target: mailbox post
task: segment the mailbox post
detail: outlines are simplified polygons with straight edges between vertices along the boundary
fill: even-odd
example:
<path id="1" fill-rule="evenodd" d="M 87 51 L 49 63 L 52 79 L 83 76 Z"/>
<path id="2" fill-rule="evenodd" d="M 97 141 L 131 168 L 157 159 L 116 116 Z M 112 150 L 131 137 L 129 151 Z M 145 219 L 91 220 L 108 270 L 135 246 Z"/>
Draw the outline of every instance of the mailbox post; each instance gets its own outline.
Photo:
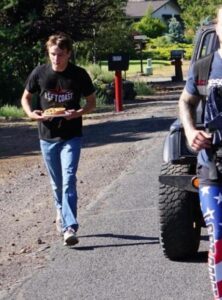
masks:
<path id="1" fill-rule="evenodd" d="M 115 73 L 115 111 L 118 112 L 122 111 L 123 110 L 122 101 L 122 75 L 120 70 L 116 70 Z"/>
<path id="2" fill-rule="evenodd" d="M 108 67 L 109 71 L 115 71 L 115 78 L 114 82 L 115 88 L 115 111 L 118 112 L 122 111 L 123 110 L 122 101 L 122 72 L 120 71 L 124 71 L 128 70 L 129 64 L 129 55 L 124 53 L 112 53 L 114 54 L 110 54 L 108 58 Z"/>
<path id="3" fill-rule="evenodd" d="M 182 66 L 182 59 L 184 55 L 184 50 L 172 50 L 171 53 L 171 64 L 175 66 L 175 76 L 172 77 L 172 81 L 177 82 L 183 81 Z"/>

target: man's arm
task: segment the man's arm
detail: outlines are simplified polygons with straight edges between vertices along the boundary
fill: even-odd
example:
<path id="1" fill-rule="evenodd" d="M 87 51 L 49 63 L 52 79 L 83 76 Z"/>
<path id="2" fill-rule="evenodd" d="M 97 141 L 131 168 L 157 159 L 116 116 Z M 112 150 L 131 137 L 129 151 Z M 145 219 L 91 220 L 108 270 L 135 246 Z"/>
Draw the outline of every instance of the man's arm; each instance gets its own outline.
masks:
<path id="1" fill-rule="evenodd" d="M 32 94 L 25 89 L 22 96 L 21 102 L 23 109 L 29 118 L 30 118 L 34 120 L 42 120 L 45 118 L 42 115 L 42 111 L 38 110 L 36 110 L 32 111 L 31 105 L 32 99 Z"/>
<path id="2" fill-rule="evenodd" d="M 85 96 L 86 102 L 86 103 L 83 107 L 78 110 L 74 110 L 72 109 L 67 111 L 70 113 L 70 114 L 65 118 L 69 120 L 70 119 L 77 118 L 83 115 L 91 112 L 95 109 L 96 105 L 96 98 L 95 93 L 94 93 L 90 95 L 86 97 Z"/>
<path id="3" fill-rule="evenodd" d="M 185 132 L 189 145 L 196 151 L 198 151 L 205 148 L 210 148 L 211 146 L 211 135 L 202 130 L 197 130 L 195 124 L 196 109 L 200 99 L 198 96 L 195 96 L 190 94 L 184 89 L 179 100 L 179 113 Z"/>
<path id="4" fill-rule="evenodd" d="M 80 110 L 82 114 L 86 114 L 91 112 L 95 109 L 96 105 L 96 98 L 95 93 L 92 94 L 86 97 L 86 102 L 85 106 L 81 109 Z"/>

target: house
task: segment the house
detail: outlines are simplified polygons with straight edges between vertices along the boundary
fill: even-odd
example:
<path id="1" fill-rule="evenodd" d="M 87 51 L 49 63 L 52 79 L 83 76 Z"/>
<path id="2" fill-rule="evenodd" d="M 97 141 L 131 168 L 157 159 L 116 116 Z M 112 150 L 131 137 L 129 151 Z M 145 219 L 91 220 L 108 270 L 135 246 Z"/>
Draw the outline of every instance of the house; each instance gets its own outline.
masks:
<path id="1" fill-rule="evenodd" d="M 140 20 L 146 13 L 149 8 L 153 9 L 152 10 L 152 15 L 154 18 L 158 18 L 165 22 L 166 22 L 173 17 L 178 18 L 176 19 L 180 20 L 180 14 L 181 10 L 177 3 L 177 1 L 173 0 L 155 0 L 151 1 L 133 0 L 128 0 L 128 2 L 126 8 L 126 15 L 131 18 L 133 18 L 135 22 L 136 21 Z"/>

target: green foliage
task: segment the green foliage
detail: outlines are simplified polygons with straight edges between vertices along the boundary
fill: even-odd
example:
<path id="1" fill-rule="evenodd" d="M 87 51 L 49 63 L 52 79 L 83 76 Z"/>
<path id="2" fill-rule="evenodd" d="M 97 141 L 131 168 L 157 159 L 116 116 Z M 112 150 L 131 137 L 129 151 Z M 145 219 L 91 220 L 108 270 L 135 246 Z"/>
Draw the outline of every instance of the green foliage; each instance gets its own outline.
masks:
<path id="1" fill-rule="evenodd" d="M 2 0 L 0 4 L 0 69 L 1 71 L 0 84 L 1 93 L 0 98 L 0 104 L 8 103 L 13 104 L 17 104 L 21 95 L 25 80 L 32 69 L 38 64 L 45 61 L 44 45 L 49 35 L 59 31 L 63 31 L 69 34 L 76 42 L 89 40 L 89 43 L 93 40 L 95 30 L 98 32 L 107 26 L 112 27 L 110 22 L 121 24 L 121 19 L 124 24 L 124 9 L 126 4 L 126 0 L 88 0 L 74 1 L 34 0 L 30 1 L 22 0 Z M 92 52 L 92 44 L 89 44 L 90 50 Z M 106 51 L 110 48 L 106 44 Z"/>
<path id="2" fill-rule="evenodd" d="M 0 9 L 9 9 L 14 7 L 18 4 L 18 0 L 2 0 L 0 4 Z"/>
<path id="3" fill-rule="evenodd" d="M 126 51 L 130 54 L 134 49 L 134 42 L 130 27 L 127 23 L 122 21 L 117 21 L 119 22 L 107 24 L 107 26 L 105 26 L 101 27 L 97 34 L 95 38 L 96 53 L 95 54 L 97 59 L 102 59 L 106 57 L 109 53 L 118 52 L 126 52 Z"/>
<path id="4" fill-rule="evenodd" d="M 141 95 L 145 96 L 146 95 L 153 95 L 154 93 L 154 91 L 152 87 L 146 83 L 141 81 L 135 81 L 134 83 L 134 87 L 137 94 L 137 95 L 141 96 Z"/>
<path id="5" fill-rule="evenodd" d="M 193 46 L 192 44 L 182 43 L 171 43 L 168 41 L 167 36 L 163 36 L 165 37 L 155 39 L 151 39 L 147 45 L 147 49 L 143 51 L 143 58 L 145 59 L 149 58 L 156 59 L 169 60 L 170 58 L 170 54 L 171 50 L 185 50 L 185 54 L 184 58 L 188 60 L 191 59 L 192 54 L 193 50 Z"/>
<path id="6" fill-rule="evenodd" d="M 161 47 L 167 47 L 172 45 L 173 44 L 170 37 L 167 35 L 163 35 L 165 36 L 158 37 L 154 39 L 150 39 L 147 45 L 148 47 L 152 48 L 156 49 L 154 48 Z"/>
<path id="7" fill-rule="evenodd" d="M 172 42 L 183 42 L 184 40 L 183 29 L 181 23 L 174 17 L 172 17 L 169 22 L 168 29 L 168 35 L 170 38 Z"/>
<path id="8" fill-rule="evenodd" d="M 162 35 L 166 30 L 166 25 L 160 19 L 152 17 L 152 11 L 149 7 L 146 13 L 146 14 L 140 21 L 133 24 L 133 29 L 145 35 L 150 38 L 154 38 Z"/>
<path id="9" fill-rule="evenodd" d="M 97 82 L 99 81 L 105 83 L 111 83 L 113 80 L 114 75 L 113 72 L 111 72 L 104 70 L 97 64 L 92 64 L 87 66 L 87 70 L 89 73 L 91 77 L 93 82 Z"/>
<path id="10" fill-rule="evenodd" d="M 91 77 L 96 90 L 97 107 L 98 106 L 100 107 L 105 105 L 110 102 L 110 95 L 111 91 L 109 87 L 113 80 L 114 76 L 113 72 L 109 72 L 104 70 L 98 65 L 94 64 L 95 65 L 91 65 L 87 66 L 87 70 L 89 73 Z"/>
<path id="11" fill-rule="evenodd" d="M 1 17 L 5 19 L 7 27 L 11 27 L 22 23 L 26 32 L 26 39 L 29 35 L 30 40 L 40 40 L 44 39 L 49 35 L 57 31 L 64 31 L 70 34 L 75 41 L 79 41 L 93 38 L 93 29 L 98 28 L 104 24 L 112 21 L 114 22 L 124 17 L 124 11 L 127 0 L 85 0 L 71 1 L 63 0 L 65 1 L 57 0 L 58 1 L 51 0 L 34 0 L 30 1 L 22 0 L 4 0 L 1 9 Z"/>
<path id="12" fill-rule="evenodd" d="M 196 31 L 197 28 L 207 19 L 214 19 L 216 16 L 216 9 L 220 4 L 221 6 L 221 0 L 194 0 L 190 1 L 184 0 L 178 0 L 178 4 L 179 4 L 182 10 L 182 12 L 181 16 L 184 22 L 187 33 L 188 31 L 188 36 L 194 35 Z"/>
<path id="13" fill-rule="evenodd" d="M 130 54 L 134 52 L 134 42 L 131 30 L 131 28 L 126 21 L 125 23 L 122 19 L 114 23 L 112 22 L 107 24 L 101 25 L 99 29 L 94 31 L 94 37 L 90 40 L 85 41 L 80 43 L 78 43 L 76 57 L 78 62 L 84 60 L 82 59 L 87 58 L 87 62 L 88 61 L 96 63 L 102 60 L 107 59 L 108 54 L 116 52 L 126 52 Z"/>
<path id="14" fill-rule="evenodd" d="M 25 117 L 25 115 L 24 111 L 20 108 L 19 108 L 15 106 L 5 105 L 1 107 L 0 108 L 0 115 L 1 117 L 5 117 L 8 118 L 6 117 L 20 118 Z"/>

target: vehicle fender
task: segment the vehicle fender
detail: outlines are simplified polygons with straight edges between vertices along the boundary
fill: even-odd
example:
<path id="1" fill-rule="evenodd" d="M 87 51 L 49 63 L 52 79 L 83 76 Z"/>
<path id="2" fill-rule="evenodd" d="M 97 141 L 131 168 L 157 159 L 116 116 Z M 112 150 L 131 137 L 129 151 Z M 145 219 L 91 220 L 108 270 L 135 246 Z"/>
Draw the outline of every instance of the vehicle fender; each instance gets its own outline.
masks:
<path id="1" fill-rule="evenodd" d="M 163 148 L 163 161 L 167 163 L 174 161 L 179 159 L 180 149 L 179 150 L 180 140 L 180 125 L 179 120 L 177 120 L 171 125 L 170 130 L 166 137 L 164 141 Z"/>

